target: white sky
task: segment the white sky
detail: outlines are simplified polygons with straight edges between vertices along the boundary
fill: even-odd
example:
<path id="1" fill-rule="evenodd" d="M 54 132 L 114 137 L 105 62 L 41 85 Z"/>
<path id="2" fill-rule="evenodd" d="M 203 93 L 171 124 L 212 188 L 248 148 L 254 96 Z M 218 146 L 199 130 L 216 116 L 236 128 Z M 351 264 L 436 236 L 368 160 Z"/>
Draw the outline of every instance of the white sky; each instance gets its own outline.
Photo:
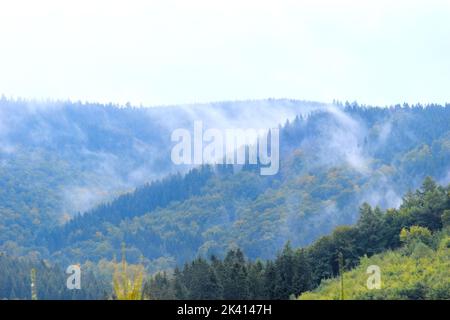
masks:
<path id="1" fill-rule="evenodd" d="M 145 1 L 125 0 L 0 0 L 0 93 L 13 97 L 67 99 L 152 105 L 276 97 L 328 101 L 335 99 L 382 105 L 405 102 L 450 102 L 450 1 L 380 0 L 373 1 L 301 0 L 223 0 L 149 0 Z"/>

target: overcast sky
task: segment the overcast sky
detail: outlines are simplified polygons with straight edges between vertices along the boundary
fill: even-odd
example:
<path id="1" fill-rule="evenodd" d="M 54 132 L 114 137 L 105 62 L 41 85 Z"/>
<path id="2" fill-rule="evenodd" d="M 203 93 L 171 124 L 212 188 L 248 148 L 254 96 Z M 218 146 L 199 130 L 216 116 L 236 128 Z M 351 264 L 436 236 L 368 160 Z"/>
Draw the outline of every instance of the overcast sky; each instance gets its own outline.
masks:
<path id="1" fill-rule="evenodd" d="M 13 97 L 66 99 L 151 105 L 265 98 L 293 98 L 328 102 L 335 99 L 382 105 L 406 102 L 450 102 L 450 1 L 424 0 L 387 1 L 287 0 L 266 1 L 262 0 L 149 0 L 145 1 L 125 0 L 0 0 L 0 93 Z"/>

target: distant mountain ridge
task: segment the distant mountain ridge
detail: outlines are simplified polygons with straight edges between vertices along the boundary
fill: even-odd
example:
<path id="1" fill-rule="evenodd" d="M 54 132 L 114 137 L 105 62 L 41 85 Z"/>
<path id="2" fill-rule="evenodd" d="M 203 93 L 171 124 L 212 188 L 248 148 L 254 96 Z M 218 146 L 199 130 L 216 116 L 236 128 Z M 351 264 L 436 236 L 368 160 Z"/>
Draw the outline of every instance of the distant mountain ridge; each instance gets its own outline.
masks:
<path id="1" fill-rule="evenodd" d="M 450 115 L 449 108 L 440 106 L 405 108 L 376 109 L 347 106 L 348 107 L 314 112 L 305 117 L 296 117 L 281 129 L 281 172 L 273 177 L 262 177 L 255 166 L 246 166 L 238 172 L 229 167 L 204 168 L 203 173 L 186 176 L 192 182 L 193 175 L 198 180 L 199 192 L 157 206 L 145 213 L 138 208 L 154 200 L 151 192 L 138 191 L 127 196 L 140 206 L 124 208 L 120 198 L 105 207 L 101 207 L 61 228 L 54 241 L 57 255 L 64 256 L 66 252 L 80 252 L 68 259 L 111 259 L 118 249 L 121 242 L 127 243 L 128 257 L 134 262 L 144 255 L 149 266 L 155 270 L 168 268 L 199 255 L 220 255 L 230 248 L 239 247 L 251 258 L 271 258 L 288 239 L 296 246 L 309 244 L 320 235 L 330 232 L 335 226 L 354 222 L 358 216 L 358 207 L 365 201 L 385 208 L 397 206 L 401 201 L 401 194 L 417 186 L 427 174 L 443 182 L 447 179 L 450 161 L 449 124 Z M 170 179 L 160 185 L 162 194 L 171 195 L 180 193 L 170 186 Z M 91 216 L 101 215 L 105 219 L 96 224 L 88 223 Z M 115 212 L 120 212 L 123 217 L 117 221 Z"/>
<path id="2" fill-rule="evenodd" d="M 171 131 L 182 126 L 190 129 L 194 120 L 203 120 L 205 124 L 213 127 L 250 126 L 255 123 L 275 126 L 296 114 L 295 110 L 315 108 L 321 105 L 302 101 L 282 100 L 231 102 L 172 107 L 139 108 L 76 102 L 11 100 L 2 96 L 0 101 L 0 249 L 19 256 L 31 251 L 45 253 L 46 248 L 38 247 L 34 241 L 38 234 L 67 220 L 78 212 L 82 213 L 125 192 L 176 171 L 185 172 L 190 168 L 174 167 L 170 161 Z M 279 111 L 276 115 L 268 116 L 275 105 Z M 239 118 L 235 112 L 241 110 Z"/>

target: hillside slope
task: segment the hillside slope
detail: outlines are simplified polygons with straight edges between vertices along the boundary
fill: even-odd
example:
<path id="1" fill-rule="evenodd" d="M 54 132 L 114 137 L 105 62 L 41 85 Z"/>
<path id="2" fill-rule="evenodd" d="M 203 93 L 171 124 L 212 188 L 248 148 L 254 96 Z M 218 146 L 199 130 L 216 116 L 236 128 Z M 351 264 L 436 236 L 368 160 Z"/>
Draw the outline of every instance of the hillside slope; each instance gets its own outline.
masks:
<path id="1" fill-rule="evenodd" d="M 36 238 L 50 229 L 67 221 L 78 213 L 83 213 L 126 192 L 176 172 L 185 173 L 190 167 L 174 166 L 170 160 L 171 132 L 177 128 L 192 129 L 194 120 L 204 121 L 205 126 L 221 128 L 236 127 L 275 126 L 300 113 L 306 113 L 313 109 L 321 108 L 324 104 L 292 100 L 271 100 L 227 102 L 208 104 L 144 108 L 65 101 L 42 101 L 12 100 L 1 96 L 0 101 L 0 251 L 5 251 L 12 255 L 39 254 L 48 257 L 46 248 L 36 242 Z"/>
<path id="2" fill-rule="evenodd" d="M 173 273 L 160 272 L 146 282 L 144 293 L 153 299 L 291 299 L 303 294 L 302 298 L 311 298 L 329 299 L 340 298 L 340 280 L 335 278 L 344 272 L 350 271 L 344 275 L 344 298 L 353 299 L 367 298 L 380 299 L 400 298 L 417 299 L 446 299 L 450 296 L 448 259 L 450 218 L 450 185 L 445 187 L 437 185 L 431 178 L 426 178 L 420 189 L 405 195 L 403 202 L 399 209 L 382 210 L 378 207 L 373 208 L 367 204 L 363 204 L 360 209 L 360 217 L 355 225 L 337 227 L 330 234 L 321 237 L 307 247 L 293 248 L 289 242 L 278 252 L 275 259 L 263 260 L 248 259 L 240 249 L 229 250 L 223 259 L 213 256 L 208 259 L 199 257 L 175 269 Z M 366 285 L 368 279 L 372 289 L 381 278 L 381 290 L 371 290 Z M 379 279 L 375 273 L 378 269 L 382 275 Z M 367 274 L 369 263 L 371 268 Z"/>
<path id="3" fill-rule="evenodd" d="M 271 258 L 288 239 L 296 246 L 307 245 L 336 226 L 355 222 L 358 217 L 358 208 L 364 201 L 383 208 L 396 207 L 401 203 L 403 193 L 418 186 L 427 174 L 445 184 L 449 178 L 450 147 L 450 107 L 432 106 L 425 107 L 363 108 L 356 106 L 313 112 L 307 117 L 298 117 L 284 126 L 280 133 L 281 153 L 280 173 L 272 177 L 260 177 L 258 169 L 248 165 L 240 170 L 225 168 L 212 168 L 207 177 L 198 176 L 199 191 L 184 198 L 176 198 L 178 192 L 168 180 L 160 185 L 160 193 L 173 200 L 148 207 L 155 195 L 140 190 L 94 210 L 45 235 L 44 245 L 49 248 L 53 257 L 76 261 L 110 259 L 119 253 L 120 243 L 125 242 L 128 248 L 127 257 L 136 263 L 143 256 L 148 266 L 156 270 L 168 268 L 197 256 L 222 255 L 230 248 L 239 247 L 251 258 Z"/>
<path id="4" fill-rule="evenodd" d="M 410 251 L 405 248 L 394 251 L 385 252 L 369 258 L 365 257 L 361 259 L 359 266 L 352 270 L 344 273 L 344 298 L 353 300 L 368 299 L 393 300 L 404 299 L 450 299 L 450 231 L 448 230 L 438 238 L 437 248 L 433 249 L 423 243 L 417 244 Z M 324 280 L 320 286 L 313 291 L 304 293 L 298 298 L 302 300 L 336 300 L 340 299 L 341 290 L 340 279 Z M 367 281 L 369 276 L 367 272 L 368 266 L 379 266 L 381 273 L 381 288 L 368 290 Z"/>

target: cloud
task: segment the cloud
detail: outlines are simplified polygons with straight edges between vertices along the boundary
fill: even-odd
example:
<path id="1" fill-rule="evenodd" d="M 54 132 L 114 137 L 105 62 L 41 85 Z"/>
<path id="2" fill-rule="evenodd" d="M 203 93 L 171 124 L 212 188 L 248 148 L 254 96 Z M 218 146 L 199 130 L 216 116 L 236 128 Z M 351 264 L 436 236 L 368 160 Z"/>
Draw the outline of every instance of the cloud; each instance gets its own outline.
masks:
<path id="1" fill-rule="evenodd" d="M 60 211 L 66 213 L 83 212 L 116 195 L 176 171 L 183 172 L 189 168 L 174 167 L 170 160 L 170 135 L 173 130 L 180 127 L 191 129 L 195 120 L 202 120 L 206 128 L 228 129 L 233 128 L 272 128 L 285 123 L 287 119 L 292 119 L 298 114 L 305 114 L 320 107 L 320 105 L 299 101 L 282 100 L 223 102 L 204 104 L 131 109 L 100 106 L 93 104 L 84 105 L 53 101 L 17 101 L 5 100 L 0 103 L 0 152 L 9 154 L 12 158 L 22 156 L 38 165 L 50 160 L 71 168 L 62 173 L 65 180 L 55 187 L 61 198 Z"/>
<path id="2" fill-rule="evenodd" d="M 367 129 L 361 120 L 359 121 L 339 107 L 334 105 L 327 105 L 322 111 L 315 115 L 322 118 L 319 120 L 315 119 L 313 123 L 318 126 L 316 133 L 310 134 L 303 140 L 301 148 L 305 150 L 314 160 L 313 166 L 342 166 L 344 164 L 362 174 L 367 175 L 371 173 L 370 158 L 365 154 L 364 147 L 364 141 L 367 134 Z"/>
<path id="3" fill-rule="evenodd" d="M 450 167 L 447 171 L 447 173 L 444 178 L 439 181 L 439 183 L 443 185 L 447 185 L 450 184 Z"/>

